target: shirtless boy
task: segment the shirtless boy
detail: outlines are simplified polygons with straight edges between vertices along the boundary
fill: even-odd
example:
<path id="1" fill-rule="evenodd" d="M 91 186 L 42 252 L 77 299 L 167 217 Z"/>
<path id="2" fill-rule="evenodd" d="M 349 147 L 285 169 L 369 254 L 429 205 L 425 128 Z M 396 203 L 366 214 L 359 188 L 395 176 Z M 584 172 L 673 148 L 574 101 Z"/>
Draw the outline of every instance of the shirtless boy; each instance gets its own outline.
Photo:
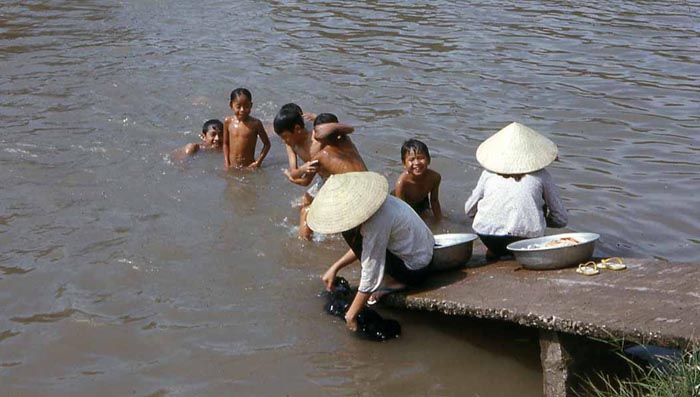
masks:
<path id="1" fill-rule="evenodd" d="M 273 127 L 275 131 L 285 143 L 288 158 L 289 168 L 282 171 L 292 183 L 306 186 L 312 181 L 302 178 L 307 172 L 315 174 L 317 170 L 317 162 L 311 162 L 311 148 L 313 140 L 312 133 L 306 129 L 302 109 L 297 105 L 293 103 L 289 103 L 281 107 L 273 122 Z M 301 239 L 310 239 L 312 234 L 310 229 L 306 226 L 305 219 L 306 209 L 312 201 L 314 191 L 312 187 L 308 193 L 307 191 L 304 195 L 300 212 L 300 221 L 298 235 Z M 300 158 L 304 163 L 300 168 L 296 158 Z"/>
<path id="2" fill-rule="evenodd" d="M 283 171 L 291 182 L 307 187 L 312 181 L 317 172 L 323 180 L 306 192 L 300 213 L 299 237 L 303 239 L 311 239 L 312 233 L 306 224 L 306 214 L 313 197 L 322 183 L 329 175 L 354 171 L 365 171 L 366 167 L 361 157 L 347 135 L 353 131 L 352 127 L 338 123 L 337 117 L 330 114 L 319 114 L 314 121 L 314 128 L 321 128 L 320 140 L 314 139 L 313 134 L 306 130 L 301 112 L 290 107 L 283 107 L 275 118 L 274 123 L 274 130 L 286 144 L 289 160 L 289 169 Z M 297 168 L 297 156 L 302 159 L 305 163 Z"/>
<path id="3" fill-rule="evenodd" d="M 202 132 L 198 135 L 202 143 L 189 143 L 183 147 L 173 152 L 172 157 L 175 160 L 180 161 L 184 160 L 187 156 L 191 156 L 202 150 L 217 150 L 221 148 L 223 126 L 222 122 L 216 119 L 212 119 L 205 122 L 202 127 Z"/>
<path id="4" fill-rule="evenodd" d="M 423 142 L 413 139 L 404 142 L 401 148 L 401 157 L 404 168 L 395 185 L 395 195 L 409 204 L 419 215 L 423 215 L 427 210 L 432 210 L 434 216 L 436 220 L 442 219 L 441 207 L 439 201 L 439 187 L 441 180 L 441 174 L 428 168 L 431 159 L 428 148 Z"/>
<path id="5" fill-rule="evenodd" d="M 250 91 L 244 88 L 237 88 L 230 93 L 230 106 L 233 112 L 233 116 L 227 116 L 224 122 L 223 141 L 223 150 L 226 170 L 231 167 L 240 168 L 247 167 L 252 169 L 260 167 L 271 146 L 267 134 L 261 121 L 250 115 L 253 103 Z M 257 159 L 255 159 L 255 151 L 258 136 L 264 145 Z"/>
<path id="6" fill-rule="evenodd" d="M 318 161 L 318 174 L 325 180 L 329 175 L 351 172 L 367 171 L 367 168 L 357 149 L 348 135 L 354 131 L 354 128 L 348 125 L 339 123 L 335 115 L 328 113 L 321 113 L 314 119 L 314 126 L 313 137 L 315 141 L 311 147 L 311 161 Z"/>

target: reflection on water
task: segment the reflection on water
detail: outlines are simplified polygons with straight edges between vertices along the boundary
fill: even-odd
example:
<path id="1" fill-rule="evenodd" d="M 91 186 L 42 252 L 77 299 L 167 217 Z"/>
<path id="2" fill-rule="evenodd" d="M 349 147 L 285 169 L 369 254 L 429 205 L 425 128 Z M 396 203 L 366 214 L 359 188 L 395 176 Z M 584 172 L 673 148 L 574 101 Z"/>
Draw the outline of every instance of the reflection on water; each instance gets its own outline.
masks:
<path id="1" fill-rule="evenodd" d="M 518 120 L 551 137 L 560 147 L 561 160 L 550 168 L 570 212 L 570 230 L 600 233 L 598 254 L 654 257 L 675 261 L 700 262 L 695 190 L 700 180 L 699 142 L 700 8 L 696 2 L 624 2 L 588 3 L 404 1 L 324 2 L 267 1 L 143 2 L 110 3 L 93 0 L 47 2 L 6 0 L 0 12 L 0 119 L 0 308 L 0 378 L 7 393 L 18 395 L 56 395 L 91 396 L 109 390 L 112 395 L 259 395 L 352 395 L 373 389 L 373 395 L 454 395 L 469 390 L 478 395 L 541 395 L 537 347 L 525 329 L 508 330 L 417 313 L 387 312 L 402 321 L 404 336 L 389 344 L 370 344 L 354 339 L 321 312 L 319 273 L 345 249 L 335 236 L 304 243 L 295 240 L 297 210 L 291 206 L 304 191 L 288 183 L 279 170 L 288 164 L 281 141 L 272 135 L 273 147 L 262 170 L 225 172 L 221 156 L 206 152 L 180 163 L 170 162 L 169 153 L 195 139 L 203 121 L 228 115 L 228 93 L 238 85 L 252 89 L 255 115 L 268 125 L 279 105 L 293 100 L 312 113 L 330 111 L 357 128 L 353 138 L 370 168 L 394 179 L 400 171 L 399 150 L 402 140 L 415 136 L 430 145 L 433 167 L 443 175 L 441 198 L 448 220 L 435 231 L 470 231 L 461 209 L 481 171 L 473 155 L 478 143 L 511 121 Z"/>

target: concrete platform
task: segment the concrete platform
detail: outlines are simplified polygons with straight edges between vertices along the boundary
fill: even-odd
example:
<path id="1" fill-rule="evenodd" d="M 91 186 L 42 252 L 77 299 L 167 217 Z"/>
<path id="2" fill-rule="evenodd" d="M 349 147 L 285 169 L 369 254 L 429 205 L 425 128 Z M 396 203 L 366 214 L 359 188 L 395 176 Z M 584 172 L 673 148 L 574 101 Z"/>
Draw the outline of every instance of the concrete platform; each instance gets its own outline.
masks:
<path id="1" fill-rule="evenodd" d="M 574 268 L 543 271 L 525 270 L 514 259 L 486 264 L 483 258 L 483 247 L 476 246 L 468 268 L 437 274 L 419 290 L 386 296 L 382 304 L 406 309 L 434 311 L 450 315 L 466 316 L 506 321 L 539 329 L 546 396 L 569 396 L 570 374 L 568 370 L 573 359 L 569 353 L 572 349 L 560 341 L 572 339 L 572 335 L 608 340 L 623 340 L 666 347 L 687 347 L 700 345 L 700 264 L 671 263 L 649 259 L 622 258 L 628 269 L 620 271 L 603 270 L 596 276 L 586 276 L 576 273 Z"/>

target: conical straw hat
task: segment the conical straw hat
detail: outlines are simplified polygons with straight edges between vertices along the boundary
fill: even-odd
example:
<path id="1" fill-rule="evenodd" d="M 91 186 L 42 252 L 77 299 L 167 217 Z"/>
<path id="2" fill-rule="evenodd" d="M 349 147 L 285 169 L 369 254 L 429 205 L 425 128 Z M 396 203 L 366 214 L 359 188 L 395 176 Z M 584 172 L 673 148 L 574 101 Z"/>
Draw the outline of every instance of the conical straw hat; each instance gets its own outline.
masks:
<path id="1" fill-rule="evenodd" d="M 388 194 L 388 183 L 385 177 L 375 172 L 354 172 L 332 175 L 324 184 L 314 199 L 310 207 L 307 218 L 307 225 L 315 232 L 328 234 L 346 231 L 361 224 L 371 217 L 380 207 L 386 199 Z"/>
<path id="2" fill-rule="evenodd" d="M 533 172 L 544 168 L 554 161 L 558 152 L 557 146 L 552 141 L 528 127 L 517 122 L 513 122 L 486 140 L 477 148 L 476 155 L 477 161 L 486 169 L 497 174 L 521 174 Z"/>

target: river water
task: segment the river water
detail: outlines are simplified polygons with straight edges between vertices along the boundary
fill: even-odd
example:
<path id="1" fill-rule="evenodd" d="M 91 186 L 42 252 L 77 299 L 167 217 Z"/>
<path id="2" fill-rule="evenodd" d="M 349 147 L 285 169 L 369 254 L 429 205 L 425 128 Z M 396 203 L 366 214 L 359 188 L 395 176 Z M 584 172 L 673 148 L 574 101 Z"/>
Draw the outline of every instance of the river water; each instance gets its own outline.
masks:
<path id="1" fill-rule="evenodd" d="M 320 273 L 345 249 L 339 238 L 326 236 L 304 244 L 295 238 L 296 210 L 291 207 L 304 190 L 284 180 L 285 150 L 268 125 L 280 105 L 293 101 L 312 112 L 332 112 L 357 129 L 353 139 L 370 167 L 394 181 L 401 169 L 398 149 L 405 138 L 418 137 L 430 146 L 434 168 L 442 174 L 441 202 L 448 219 L 434 231 L 470 231 L 462 208 L 481 171 L 473 153 L 480 142 L 510 122 L 519 121 L 550 137 L 559 146 L 561 160 L 550 167 L 570 214 L 569 230 L 601 233 L 597 254 L 635 256 L 700 263 L 700 231 L 697 193 L 700 175 L 700 4 L 696 1 L 505 2 L 501 1 L 199 1 L 4 0 L 0 12 L 0 363 L 2 396 L 364 396 L 541 395 L 538 346 L 531 330 L 403 311 L 381 311 L 403 323 L 403 337 L 381 345 L 356 339 L 341 324 L 322 312 Z M 171 151 L 196 139 L 203 120 L 229 115 L 228 93 L 240 85 L 253 91 L 254 115 L 266 122 L 274 147 L 258 172 L 225 172 L 222 156 L 205 153 L 183 163 L 172 161 Z M 356 282 L 357 269 L 346 276 Z"/>

